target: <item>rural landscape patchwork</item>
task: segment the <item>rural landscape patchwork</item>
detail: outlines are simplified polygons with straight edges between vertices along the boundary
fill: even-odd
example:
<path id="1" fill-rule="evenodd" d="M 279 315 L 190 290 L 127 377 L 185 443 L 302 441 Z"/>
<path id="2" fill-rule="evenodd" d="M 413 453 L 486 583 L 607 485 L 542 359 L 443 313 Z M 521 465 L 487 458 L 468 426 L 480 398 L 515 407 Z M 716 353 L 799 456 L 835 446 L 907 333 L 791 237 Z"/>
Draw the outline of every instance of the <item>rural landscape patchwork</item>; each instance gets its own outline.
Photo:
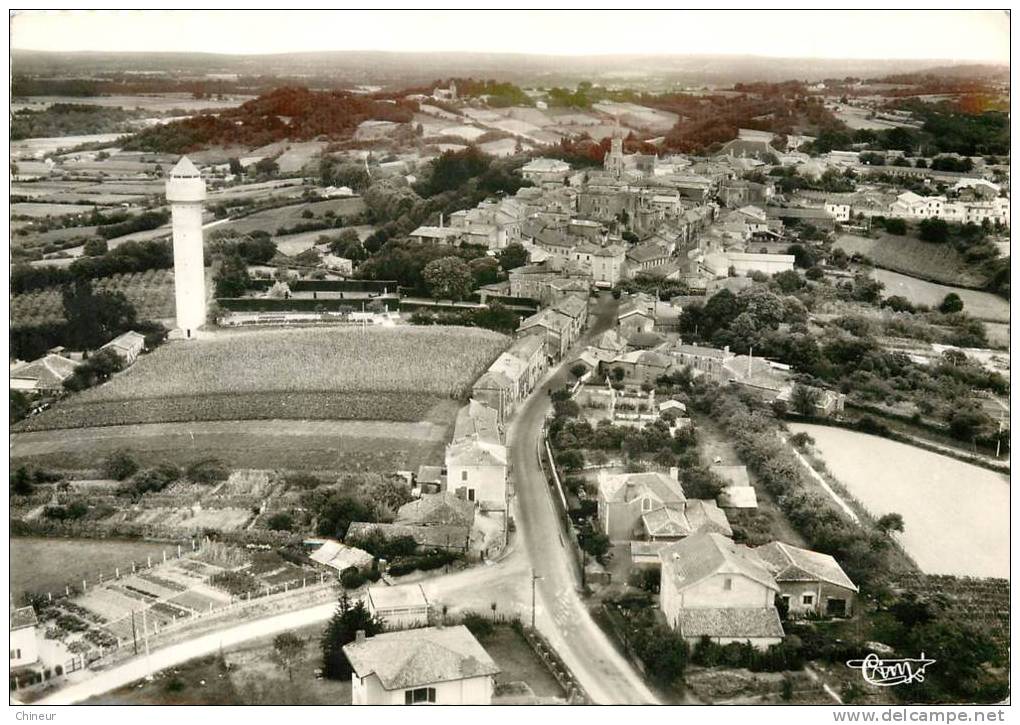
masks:
<path id="1" fill-rule="evenodd" d="M 11 17 L 9 362 L 10 702 L 28 713 L 53 705 L 613 705 L 878 706 L 995 705 L 1010 698 L 1010 19 L 998 11 L 632 12 L 272 13 L 28 11 Z M 191 28 L 250 28 L 250 43 L 296 23 L 341 28 L 331 46 L 230 52 L 196 42 L 141 51 L 130 43 L 160 22 Z M 712 54 L 644 50 L 631 22 L 655 19 L 681 36 L 714 27 Z M 800 54 L 796 37 L 832 38 L 831 58 Z M 110 20 L 109 43 L 76 45 L 79 29 Z M 841 21 L 879 28 L 863 47 L 839 36 Z M 490 53 L 463 41 L 501 25 L 508 31 Z M 921 21 L 959 31 L 896 43 Z M 392 36 L 353 32 L 362 20 L 393 29 Z M 536 31 L 529 45 L 510 31 L 527 20 Z M 550 40 L 570 22 L 570 43 Z"/>

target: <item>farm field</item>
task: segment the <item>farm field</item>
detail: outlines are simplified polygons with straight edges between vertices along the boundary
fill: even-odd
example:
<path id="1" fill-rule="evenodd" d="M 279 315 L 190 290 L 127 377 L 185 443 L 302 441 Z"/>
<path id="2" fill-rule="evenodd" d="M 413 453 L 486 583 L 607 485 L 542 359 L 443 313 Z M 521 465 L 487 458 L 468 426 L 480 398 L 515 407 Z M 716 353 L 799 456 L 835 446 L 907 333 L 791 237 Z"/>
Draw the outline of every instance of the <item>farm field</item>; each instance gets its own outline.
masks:
<path id="1" fill-rule="evenodd" d="M 1008 577 L 1010 553 L 1009 480 L 1006 476 L 902 443 L 849 430 L 811 424 L 789 423 L 792 432 L 806 432 L 816 440 L 815 447 L 834 477 L 875 517 L 895 511 L 903 516 L 906 530 L 896 538 L 921 570 L 928 574 L 986 577 Z"/>
<path id="2" fill-rule="evenodd" d="M 43 413 L 20 423 L 20 430 L 203 420 L 240 420 L 282 418 L 306 419 L 423 420 L 443 399 L 462 399 L 473 382 L 506 346 L 509 339 L 494 332 L 464 328 L 410 326 L 393 328 L 286 329 L 218 331 L 205 339 L 167 344 L 142 357 L 134 365 L 105 384 L 69 398 Z"/>
<path id="3" fill-rule="evenodd" d="M 41 538 L 30 537 L 11 537 L 10 542 L 10 583 L 12 596 L 19 603 L 25 592 L 62 592 L 65 584 L 76 581 L 79 585 L 83 577 L 94 580 L 100 570 L 109 573 L 116 567 L 130 569 L 131 561 L 144 562 L 147 556 L 161 557 L 163 551 L 171 552 L 175 547 L 171 544 L 121 540 Z"/>
<path id="4" fill-rule="evenodd" d="M 278 251 L 289 256 L 293 256 L 313 247 L 320 236 L 326 235 L 333 236 L 339 234 L 345 229 L 353 229 L 363 242 L 372 232 L 375 228 L 370 225 L 359 225 L 330 230 L 320 230 L 275 237 L 274 241 L 277 245 Z"/>
<path id="5" fill-rule="evenodd" d="M 1010 316 L 1009 301 L 991 293 L 948 286 L 922 280 L 900 273 L 882 269 L 875 269 L 871 276 L 885 284 L 884 296 L 901 295 L 916 304 L 923 304 L 936 307 L 948 293 L 956 293 L 964 301 L 964 311 L 970 315 L 979 319 L 997 322 L 1008 322 Z"/>
<path id="6" fill-rule="evenodd" d="M 33 138 L 14 141 L 10 142 L 11 159 L 20 159 L 41 158 L 50 153 L 56 152 L 62 149 L 68 150 L 74 147 L 87 143 L 98 143 L 111 144 L 124 134 L 98 134 L 74 136 Z"/>
<path id="7" fill-rule="evenodd" d="M 144 272 L 118 274 L 98 280 L 95 285 L 96 291 L 122 292 L 136 309 L 139 319 L 146 320 L 170 319 L 175 315 L 174 304 L 173 271 L 169 270 L 151 270 Z M 28 326 L 49 323 L 59 323 L 65 320 L 61 293 L 58 289 L 52 288 L 14 296 L 11 300 L 11 327 Z"/>
<path id="8" fill-rule="evenodd" d="M 421 464 L 437 464 L 440 460 L 459 403 L 448 399 L 436 404 L 427 414 L 432 420 L 417 422 L 375 421 L 302 421 L 298 420 L 226 421 L 133 425 L 53 430 L 14 434 L 11 439 L 11 460 L 71 471 L 95 470 L 106 456 L 119 449 L 128 449 L 143 467 L 168 462 L 178 466 L 215 456 L 231 467 L 318 471 L 364 470 L 369 471 L 416 470 Z"/>
<path id="9" fill-rule="evenodd" d="M 987 282 L 983 275 L 969 268 L 959 253 L 948 244 L 930 244 L 911 237 L 883 234 L 875 239 L 845 234 L 838 237 L 834 244 L 849 254 L 859 254 L 867 256 L 875 265 L 891 270 L 932 280 L 945 284 L 978 287 Z"/>
<path id="10" fill-rule="evenodd" d="M 331 211 L 337 217 L 344 218 L 359 214 L 364 210 L 364 203 L 360 197 L 349 197 L 308 203 L 299 203 L 257 212 L 237 220 L 226 222 L 221 228 L 240 233 L 248 233 L 261 230 L 276 236 L 279 228 L 291 228 L 298 224 L 311 223 L 323 220 L 325 214 Z M 307 219 L 301 215 L 309 210 L 314 216 Z M 328 233 L 329 229 L 319 232 Z M 334 218 L 329 216 L 330 221 Z"/>
<path id="11" fill-rule="evenodd" d="M 12 217 L 22 216 L 36 218 L 67 216 L 90 213 L 94 207 L 90 205 L 82 204 L 19 202 L 11 205 L 10 212 Z"/>
<path id="12" fill-rule="evenodd" d="M 135 109 L 162 112 L 176 109 L 194 111 L 215 110 L 235 107 L 254 97 L 251 96 L 231 96 L 222 100 L 212 99 L 196 99 L 189 93 L 170 93 L 168 94 L 80 96 L 38 96 L 13 98 L 11 104 L 11 113 L 26 109 L 41 110 L 58 103 L 68 103 L 99 106 L 111 108 Z"/>

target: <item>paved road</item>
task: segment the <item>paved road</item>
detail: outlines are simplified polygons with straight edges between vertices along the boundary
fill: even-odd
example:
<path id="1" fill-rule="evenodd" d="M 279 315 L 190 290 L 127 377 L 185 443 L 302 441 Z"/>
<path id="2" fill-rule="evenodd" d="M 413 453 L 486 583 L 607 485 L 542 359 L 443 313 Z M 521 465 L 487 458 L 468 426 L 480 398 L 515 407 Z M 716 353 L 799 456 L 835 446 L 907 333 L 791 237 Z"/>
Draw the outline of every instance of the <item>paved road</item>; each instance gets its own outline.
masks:
<path id="1" fill-rule="evenodd" d="M 563 537 L 561 524 L 537 456 L 543 420 L 550 408 L 548 391 L 563 384 L 573 357 L 568 358 L 519 409 L 509 431 L 513 480 L 516 492 L 514 503 L 517 532 L 510 550 L 498 561 L 444 576 L 425 579 L 421 582 L 431 602 L 448 605 L 451 614 L 461 611 L 487 612 L 494 602 L 499 613 L 516 614 L 526 622 L 531 616 L 531 572 L 541 577 L 535 583 L 536 623 L 597 704 L 657 703 L 655 696 L 591 617 L 578 593 L 579 579 L 577 564 Z M 70 685 L 39 700 L 37 704 L 72 704 L 115 689 L 159 671 L 246 641 L 327 621 L 336 605 L 328 603 L 253 621 L 157 650 Z M 594 325 L 582 341 L 610 327 L 615 319 L 616 304 L 607 295 L 596 308 Z"/>
<path id="2" fill-rule="evenodd" d="M 567 379 L 566 371 L 574 360 L 569 354 L 566 360 L 538 391 L 516 413 L 508 434 L 515 492 L 517 545 L 524 549 L 536 575 L 543 578 L 536 581 L 537 627 L 550 641 L 595 702 L 602 704 L 637 704 L 658 702 L 641 678 L 593 620 L 578 593 L 580 578 L 577 562 L 565 540 L 557 512 L 537 455 L 544 417 L 552 410 L 548 392 L 561 386 Z M 594 311 L 596 318 L 581 343 L 614 325 L 616 306 L 607 294 Z"/>

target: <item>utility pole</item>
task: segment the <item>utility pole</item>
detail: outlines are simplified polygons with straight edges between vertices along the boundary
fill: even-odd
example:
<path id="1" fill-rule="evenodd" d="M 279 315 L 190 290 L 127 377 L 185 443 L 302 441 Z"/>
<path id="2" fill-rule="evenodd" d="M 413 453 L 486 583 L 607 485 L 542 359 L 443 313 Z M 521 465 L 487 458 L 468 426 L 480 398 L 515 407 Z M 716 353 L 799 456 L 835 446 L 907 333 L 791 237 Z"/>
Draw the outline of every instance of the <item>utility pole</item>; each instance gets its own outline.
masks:
<path id="1" fill-rule="evenodd" d="M 133 644 L 134 654 L 137 655 L 138 653 L 138 649 L 137 632 L 135 618 L 135 610 L 131 609 L 131 619 L 133 640 Z"/>
<path id="2" fill-rule="evenodd" d="M 531 573 L 532 593 L 532 601 L 531 624 L 532 629 L 536 629 L 536 581 L 543 578 L 534 574 L 534 570 L 533 568 Z"/>

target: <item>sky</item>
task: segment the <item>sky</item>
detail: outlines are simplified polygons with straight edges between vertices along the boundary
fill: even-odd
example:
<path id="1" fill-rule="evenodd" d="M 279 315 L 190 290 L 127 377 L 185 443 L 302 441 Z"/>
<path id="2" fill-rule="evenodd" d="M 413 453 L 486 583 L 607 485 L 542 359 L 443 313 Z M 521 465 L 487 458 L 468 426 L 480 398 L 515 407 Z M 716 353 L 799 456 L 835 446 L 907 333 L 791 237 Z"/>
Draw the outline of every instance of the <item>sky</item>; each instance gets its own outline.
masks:
<path id="1" fill-rule="evenodd" d="M 1003 11 L 904 10 L 822 11 L 384 11 L 114 11 L 28 11 L 16 13 L 11 21 L 11 48 L 62 51 L 189 51 L 240 54 L 338 50 L 510 52 L 516 53 L 576 55 L 601 54 L 721 54 L 816 58 L 929 59 L 1009 63 L 1009 16 Z"/>

